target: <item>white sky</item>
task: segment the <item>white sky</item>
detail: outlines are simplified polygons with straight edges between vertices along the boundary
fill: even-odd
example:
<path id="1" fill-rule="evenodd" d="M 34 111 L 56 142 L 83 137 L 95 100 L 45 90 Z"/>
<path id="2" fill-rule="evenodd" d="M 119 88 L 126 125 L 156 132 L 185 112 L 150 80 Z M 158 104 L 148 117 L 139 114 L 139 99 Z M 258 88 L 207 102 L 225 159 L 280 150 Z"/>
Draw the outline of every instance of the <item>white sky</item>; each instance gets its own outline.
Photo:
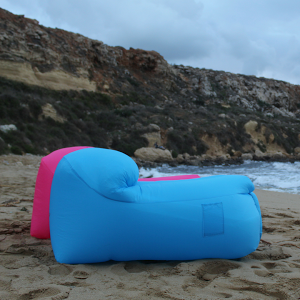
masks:
<path id="1" fill-rule="evenodd" d="M 0 7 L 16 14 L 23 14 L 27 17 L 38 20 L 40 24 L 49 27 L 65 29 L 95 39 L 100 40 L 109 45 L 116 46 L 130 47 L 157 51 L 170 63 L 181 64 L 190 66 L 272 78 L 286 81 L 296 84 L 300 84 L 300 0 L 294 0 L 0 0 Z"/>

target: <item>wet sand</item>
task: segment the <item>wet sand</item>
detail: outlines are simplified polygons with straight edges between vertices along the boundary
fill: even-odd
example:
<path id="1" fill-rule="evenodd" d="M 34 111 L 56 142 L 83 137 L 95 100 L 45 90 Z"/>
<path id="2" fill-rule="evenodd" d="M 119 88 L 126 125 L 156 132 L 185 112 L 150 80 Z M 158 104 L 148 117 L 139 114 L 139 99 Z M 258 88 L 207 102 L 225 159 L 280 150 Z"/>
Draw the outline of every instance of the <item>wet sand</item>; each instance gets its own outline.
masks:
<path id="1" fill-rule="evenodd" d="M 262 239 L 257 250 L 246 257 L 236 260 L 211 259 L 207 260 L 159 262 L 148 261 L 116 262 L 76 265 L 57 264 L 53 254 L 50 240 L 40 240 L 30 236 L 30 224 L 35 181 L 41 157 L 29 155 L 22 156 L 10 155 L 0 157 L 0 299 L 51 299 L 55 300 L 64 299 L 177 299 L 300 299 L 300 196 L 296 195 L 259 190 L 255 191 L 261 205 L 264 229 Z"/>

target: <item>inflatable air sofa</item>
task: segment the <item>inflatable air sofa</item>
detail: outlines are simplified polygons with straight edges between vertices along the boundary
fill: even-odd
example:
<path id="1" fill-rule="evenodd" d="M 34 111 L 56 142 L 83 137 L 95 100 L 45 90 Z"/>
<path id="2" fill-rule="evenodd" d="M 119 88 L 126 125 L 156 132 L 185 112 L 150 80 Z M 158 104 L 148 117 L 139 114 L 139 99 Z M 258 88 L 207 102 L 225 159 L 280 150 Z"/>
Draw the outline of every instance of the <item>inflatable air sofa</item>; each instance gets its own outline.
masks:
<path id="1" fill-rule="evenodd" d="M 63 156 L 56 167 L 51 186 L 50 205 L 50 233 L 54 255 L 58 262 L 71 264 L 104 262 L 110 260 L 120 261 L 141 260 L 189 260 L 205 258 L 216 258 L 233 259 L 242 257 L 254 251 L 259 243 L 262 231 L 261 213 L 252 182 L 245 176 L 226 175 L 182 180 L 138 181 L 139 173 L 138 167 L 132 159 L 124 154 L 113 150 L 94 148 L 86 148 L 71 152 Z"/>
<path id="2" fill-rule="evenodd" d="M 44 239 L 50 239 L 49 216 L 50 194 L 53 177 L 57 166 L 60 161 L 63 157 L 69 153 L 91 147 L 81 146 L 77 147 L 73 147 L 65 148 L 57 150 L 42 158 L 37 177 L 36 181 L 35 192 L 34 196 L 32 217 L 31 224 L 31 235 L 37 238 Z M 180 180 L 187 179 L 200 178 L 200 176 L 195 174 L 185 175 L 163 177 L 151 178 L 140 178 L 139 181 L 150 181 L 173 180 Z"/>

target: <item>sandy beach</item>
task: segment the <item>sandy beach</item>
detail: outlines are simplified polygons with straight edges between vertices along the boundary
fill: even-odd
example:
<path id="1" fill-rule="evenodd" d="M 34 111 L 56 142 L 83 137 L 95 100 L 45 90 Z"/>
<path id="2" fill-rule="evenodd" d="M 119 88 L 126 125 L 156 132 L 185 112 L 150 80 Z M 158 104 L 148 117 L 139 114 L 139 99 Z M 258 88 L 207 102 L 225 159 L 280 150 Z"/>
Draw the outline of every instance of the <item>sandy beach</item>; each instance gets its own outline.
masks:
<path id="1" fill-rule="evenodd" d="M 50 240 L 41 240 L 31 237 L 29 233 L 35 182 L 41 157 L 30 155 L 20 156 L 18 155 L 0 156 L 0 296 L 0 300 L 27 299 L 87 299 L 201 299 L 300 299 L 300 196 L 298 195 L 259 190 L 255 191 L 261 205 L 263 220 L 263 235 L 258 249 L 250 255 L 237 260 L 226 260 L 216 259 L 188 261 L 155 262 L 151 261 L 113 262 L 95 264 L 69 265 L 57 263 L 53 254 Z"/>

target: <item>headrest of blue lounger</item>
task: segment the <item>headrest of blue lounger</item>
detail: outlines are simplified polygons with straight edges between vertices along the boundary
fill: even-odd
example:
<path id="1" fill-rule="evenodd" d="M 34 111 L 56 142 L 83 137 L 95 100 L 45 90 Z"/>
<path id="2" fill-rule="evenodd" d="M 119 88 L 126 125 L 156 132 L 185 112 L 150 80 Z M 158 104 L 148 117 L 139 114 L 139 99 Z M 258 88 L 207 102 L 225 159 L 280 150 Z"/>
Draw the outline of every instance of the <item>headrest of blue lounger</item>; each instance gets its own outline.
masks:
<path id="1" fill-rule="evenodd" d="M 61 163 L 68 164 L 77 175 L 80 178 L 91 188 L 103 196 L 114 200 L 128 202 L 134 202 L 135 196 L 139 187 L 136 185 L 139 177 L 139 171 L 135 162 L 128 156 L 118 151 L 108 149 L 96 148 L 89 148 L 68 154 L 62 159 Z"/>

